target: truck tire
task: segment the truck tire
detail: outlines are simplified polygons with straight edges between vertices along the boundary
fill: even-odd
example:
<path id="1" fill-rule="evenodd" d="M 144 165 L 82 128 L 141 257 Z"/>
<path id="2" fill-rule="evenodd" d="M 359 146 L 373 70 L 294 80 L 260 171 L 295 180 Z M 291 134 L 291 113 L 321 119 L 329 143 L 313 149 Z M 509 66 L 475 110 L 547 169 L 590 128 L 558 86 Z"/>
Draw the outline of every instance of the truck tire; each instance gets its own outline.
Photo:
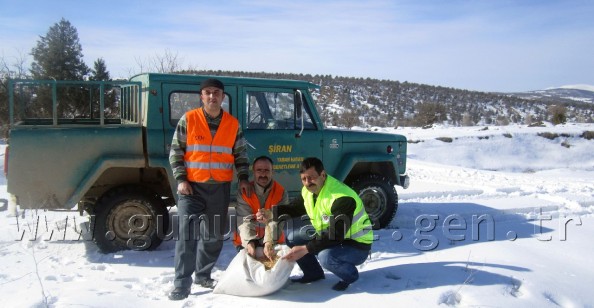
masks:
<path id="1" fill-rule="evenodd" d="M 107 191 L 97 202 L 94 207 L 95 214 L 91 221 L 94 229 L 93 238 L 101 252 L 108 253 L 124 250 L 153 250 L 161 244 L 163 237 L 158 235 L 167 232 L 169 223 L 168 212 L 162 200 L 149 190 L 139 186 L 122 186 Z"/>
<path id="2" fill-rule="evenodd" d="M 389 179 L 377 174 L 365 174 L 354 180 L 351 186 L 359 195 L 363 202 L 367 213 L 372 223 L 374 229 L 380 229 L 389 225 L 396 213 L 398 205 L 398 196 L 395 188 Z"/>

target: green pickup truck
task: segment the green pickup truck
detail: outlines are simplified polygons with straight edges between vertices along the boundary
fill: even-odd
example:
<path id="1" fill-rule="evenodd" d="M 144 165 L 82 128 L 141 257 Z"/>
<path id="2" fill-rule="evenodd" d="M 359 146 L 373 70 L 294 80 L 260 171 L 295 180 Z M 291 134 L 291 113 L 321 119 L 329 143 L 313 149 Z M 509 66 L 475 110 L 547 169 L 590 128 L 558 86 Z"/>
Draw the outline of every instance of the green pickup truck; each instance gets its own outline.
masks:
<path id="1" fill-rule="evenodd" d="M 10 132 L 7 150 L 7 188 L 22 209 L 73 209 L 77 206 L 82 216 L 84 210 L 89 214 L 95 242 L 102 251 L 109 252 L 124 249 L 154 249 L 162 242 L 170 227 L 169 209 L 176 204 L 176 185 L 168 161 L 171 139 L 178 120 L 186 111 L 200 106 L 199 85 L 202 80 L 213 77 L 220 79 L 225 85 L 226 100 L 222 106 L 239 120 L 249 146 L 248 153 L 251 158 L 266 154 L 273 159 L 276 179 L 289 191 L 290 197 L 296 196 L 301 188 L 298 173 L 300 163 L 304 157 L 315 156 L 322 159 L 329 174 L 353 187 L 360 195 L 376 229 L 388 226 L 396 213 L 398 202 L 395 185 L 407 188 L 406 161 L 407 139 L 400 135 L 325 128 L 316 110 L 313 93 L 318 86 L 305 81 L 151 73 L 137 75 L 126 81 L 99 82 L 93 81 L 9 80 L 9 100 Z M 137 239 L 145 239 L 142 245 L 133 244 Z"/>

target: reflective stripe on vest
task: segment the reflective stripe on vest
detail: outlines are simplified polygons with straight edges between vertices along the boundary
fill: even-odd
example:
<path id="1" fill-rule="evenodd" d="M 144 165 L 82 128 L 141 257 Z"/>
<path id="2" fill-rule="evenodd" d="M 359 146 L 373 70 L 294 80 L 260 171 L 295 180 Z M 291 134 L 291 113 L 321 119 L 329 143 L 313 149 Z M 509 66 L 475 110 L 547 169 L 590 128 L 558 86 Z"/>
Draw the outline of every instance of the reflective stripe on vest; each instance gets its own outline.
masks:
<path id="1" fill-rule="evenodd" d="M 272 182 L 272 186 L 265 202 L 264 208 L 269 210 L 274 206 L 278 205 L 279 202 L 281 202 L 284 194 L 284 188 L 274 180 Z M 255 192 L 252 192 L 251 197 L 247 197 L 246 193 L 242 193 L 242 197 L 252 209 L 252 213 L 255 214 L 260 208 L 260 203 L 258 198 Z M 264 237 L 265 228 L 259 224 L 256 229 L 258 239 Z M 235 232 L 234 239 L 234 245 L 238 246 L 242 244 L 239 232 Z M 277 242 L 278 243 L 284 243 L 284 235 L 282 231 Z M 251 183 L 255 186 L 257 184 Z"/>
<path id="2" fill-rule="evenodd" d="M 186 152 L 184 156 L 189 181 L 198 182 L 205 182 L 211 179 L 216 181 L 227 182 L 232 181 L 234 160 L 233 149 L 239 126 L 238 121 L 225 111 L 223 111 L 221 122 L 213 139 L 202 107 L 186 112 L 187 130 L 187 143 Z"/>
<path id="3" fill-rule="evenodd" d="M 362 200 L 359 197 L 351 188 L 329 175 L 328 174 L 326 180 L 316 200 L 316 204 L 313 204 L 313 193 L 309 192 L 304 186 L 302 189 L 302 194 L 306 211 L 317 233 L 320 234 L 324 231 L 328 230 L 330 221 L 336 222 L 340 220 L 340 217 L 333 217 L 336 219 L 331 219 L 332 215 L 331 209 L 332 205 L 336 199 L 347 196 L 352 198 L 356 201 L 356 206 L 350 228 L 344 236 L 362 243 L 369 244 L 373 243 L 373 232 L 370 220 L 364 208 Z"/>

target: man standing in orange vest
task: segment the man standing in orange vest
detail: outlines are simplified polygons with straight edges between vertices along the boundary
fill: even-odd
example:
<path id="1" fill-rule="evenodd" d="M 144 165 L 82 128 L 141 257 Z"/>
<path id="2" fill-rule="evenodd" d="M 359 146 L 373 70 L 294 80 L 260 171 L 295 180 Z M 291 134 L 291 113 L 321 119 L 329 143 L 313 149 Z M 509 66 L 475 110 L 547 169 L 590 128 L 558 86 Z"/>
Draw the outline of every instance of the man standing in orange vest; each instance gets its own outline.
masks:
<path id="1" fill-rule="evenodd" d="M 236 210 L 238 221 L 238 232 L 235 233 L 234 244 L 238 250 L 246 248 L 247 254 L 256 259 L 256 247 L 260 246 L 264 246 L 264 255 L 269 259 L 273 259 L 275 255 L 274 246 L 275 244 L 284 242 L 284 237 L 277 226 L 277 222 L 271 219 L 265 222 L 266 228 L 256 221 L 255 215 L 260 211 L 270 213 L 266 216 L 272 217 L 271 207 L 281 204 L 289 204 L 288 195 L 283 186 L 273 179 L 273 163 L 272 159 L 266 156 L 260 156 L 254 160 L 252 167 L 254 179 L 252 183 L 254 187 L 254 193 L 249 197 L 244 193 L 237 201 Z"/>
<path id="2" fill-rule="evenodd" d="M 241 193 L 251 196 L 253 187 L 249 184 L 249 161 L 245 142 L 238 120 L 221 108 L 225 96 L 223 83 L 217 79 L 205 79 L 200 86 L 200 95 L 203 106 L 189 111 L 178 122 L 172 141 L 169 159 L 173 174 L 177 181 L 179 232 L 179 237 L 176 241 L 174 263 L 175 269 L 174 288 L 169 295 L 170 300 L 182 300 L 189 296 L 192 282 L 206 288 L 214 288 L 215 282 L 211 277 L 211 272 L 219 256 L 223 246 L 223 236 L 226 232 L 226 223 L 230 198 L 230 189 L 233 176 L 233 165 L 236 169 Z M 191 278 L 195 272 L 195 281 Z"/>

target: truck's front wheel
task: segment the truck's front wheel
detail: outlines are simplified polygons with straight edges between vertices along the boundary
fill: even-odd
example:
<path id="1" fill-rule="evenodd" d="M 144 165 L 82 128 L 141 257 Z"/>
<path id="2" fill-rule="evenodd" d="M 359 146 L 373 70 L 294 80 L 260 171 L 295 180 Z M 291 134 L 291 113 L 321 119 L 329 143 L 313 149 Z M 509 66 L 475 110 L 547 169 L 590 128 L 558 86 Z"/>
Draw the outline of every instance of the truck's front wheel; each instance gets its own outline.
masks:
<path id="1" fill-rule="evenodd" d="M 380 229 L 386 227 L 392 220 L 396 214 L 398 203 L 398 197 L 394 186 L 388 178 L 375 174 L 366 174 L 361 176 L 353 182 L 352 187 L 358 194 L 362 200 L 368 215 L 373 225 L 373 229 Z"/>
<path id="2" fill-rule="evenodd" d="M 103 253 L 108 253 L 123 250 L 152 250 L 161 244 L 163 238 L 158 234 L 165 234 L 168 228 L 168 212 L 162 200 L 148 189 L 135 186 L 116 187 L 105 193 L 95 204 L 95 213 L 93 217 L 94 233 L 94 241 Z"/>

